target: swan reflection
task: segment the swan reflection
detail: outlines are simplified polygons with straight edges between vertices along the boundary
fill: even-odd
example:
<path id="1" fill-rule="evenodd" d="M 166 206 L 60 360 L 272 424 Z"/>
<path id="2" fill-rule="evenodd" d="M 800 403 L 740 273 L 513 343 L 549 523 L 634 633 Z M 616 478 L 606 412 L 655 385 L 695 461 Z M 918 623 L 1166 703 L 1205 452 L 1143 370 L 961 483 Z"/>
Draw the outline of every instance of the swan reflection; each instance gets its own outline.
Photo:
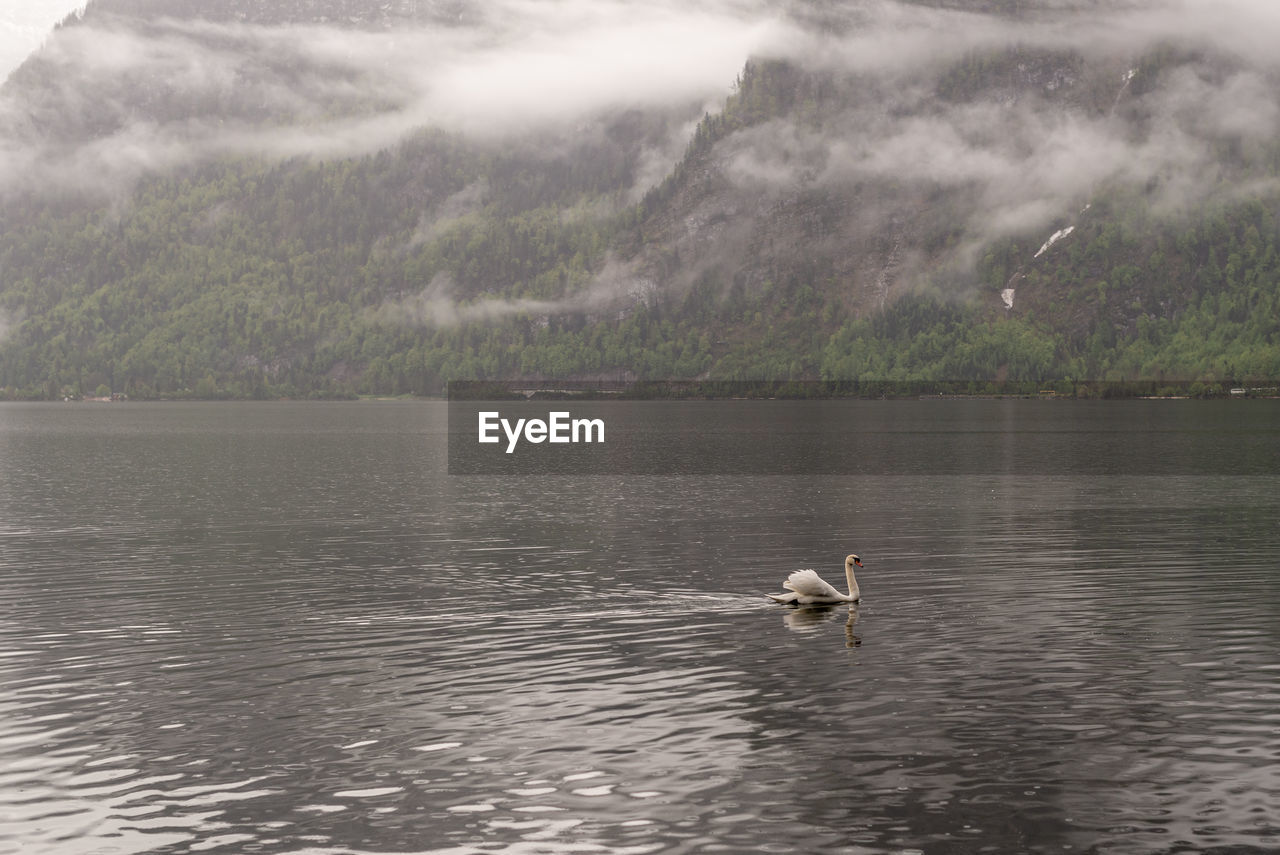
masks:
<path id="1" fill-rule="evenodd" d="M 836 618 L 839 614 L 846 614 L 845 626 L 846 646 L 850 648 L 860 646 L 862 638 L 855 634 L 853 629 L 858 617 L 857 605 L 844 606 L 828 605 L 810 605 L 789 608 L 783 616 L 784 624 L 790 630 L 800 632 L 813 632 L 821 625 Z"/>

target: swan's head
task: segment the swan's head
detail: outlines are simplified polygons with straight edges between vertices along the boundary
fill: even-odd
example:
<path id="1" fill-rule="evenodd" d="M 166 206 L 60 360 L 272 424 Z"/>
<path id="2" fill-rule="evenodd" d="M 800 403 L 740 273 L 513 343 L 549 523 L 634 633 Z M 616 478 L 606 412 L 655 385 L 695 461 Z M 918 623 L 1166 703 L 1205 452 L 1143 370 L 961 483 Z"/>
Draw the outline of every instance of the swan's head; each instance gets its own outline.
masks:
<path id="1" fill-rule="evenodd" d="M 854 554 L 849 554 L 846 559 L 846 569 L 851 569 L 853 565 L 860 567 L 864 566 L 863 565 L 858 555 Z"/>

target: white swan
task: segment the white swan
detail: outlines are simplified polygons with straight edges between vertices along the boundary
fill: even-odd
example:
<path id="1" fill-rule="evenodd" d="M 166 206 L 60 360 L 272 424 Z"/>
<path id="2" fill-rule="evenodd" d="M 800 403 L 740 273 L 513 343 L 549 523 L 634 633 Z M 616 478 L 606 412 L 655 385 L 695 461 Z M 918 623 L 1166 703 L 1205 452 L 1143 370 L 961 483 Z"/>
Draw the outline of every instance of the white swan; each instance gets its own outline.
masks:
<path id="1" fill-rule="evenodd" d="M 857 603 L 860 598 L 860 590 L 854 575 L 853 566 L 863 567 L 862 563 L 856 554 L 849 554 L 845 560 L 845 569 L 849 591 L 848 595 L 843 594 L 821 578 L 813 569 L 805 569 L 792 572 L 782 585 L 790 591 L 783 593 L 765 595 L 776 602 L 786 604 L 806 604 Z"/>

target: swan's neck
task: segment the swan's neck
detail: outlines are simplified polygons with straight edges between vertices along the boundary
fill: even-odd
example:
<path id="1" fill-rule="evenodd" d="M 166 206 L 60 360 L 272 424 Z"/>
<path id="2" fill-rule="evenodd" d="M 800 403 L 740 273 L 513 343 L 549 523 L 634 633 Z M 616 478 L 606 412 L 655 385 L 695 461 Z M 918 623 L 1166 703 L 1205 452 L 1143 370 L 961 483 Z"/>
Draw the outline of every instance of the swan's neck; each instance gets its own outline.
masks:
<path id="1" fill-rule="evenodd" d="M 849 600 L 854 601 L 858 600 L 860 596 L 859 588 L 854 575 L 853 567 L 850 565 L 846 565 L 846 574 L 849 592 Z"/>

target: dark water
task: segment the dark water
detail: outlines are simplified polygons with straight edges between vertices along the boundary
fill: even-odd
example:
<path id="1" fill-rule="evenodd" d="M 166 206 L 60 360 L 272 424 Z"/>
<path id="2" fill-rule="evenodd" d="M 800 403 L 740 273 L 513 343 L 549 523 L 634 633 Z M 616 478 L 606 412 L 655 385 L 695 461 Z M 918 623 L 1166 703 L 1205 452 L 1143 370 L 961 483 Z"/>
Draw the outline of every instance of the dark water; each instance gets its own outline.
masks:
<path id="1" fill-rule="evenodd" d="M 968 406 L 1023 433 L 1033 424 L 1072 425 L 1083 474 L 536 477 L 447 476 L 443 403 L 0 405 L 0 853 L 256 852 L 539 853 L 1271 852 L 1280 850 L 1280 481 L 1273 475 L 1156 474 L 1094 475 L 1117 425 L 1139 423 L 1197 439 L 1225 424 L 1280 425 L 1276 402 L 858 402 L 858 419 L 913 431 Z M 861 606 L 795 611 L 762 600 L 792 568 L 814 565 L 836 583 L 847 551 L 863 555 Z"/>
<path id="2" fill-rule="evenodd" d="M 599 401 L 601 400 L 532 400 L 490 402 L 450 401 L 448 470 L 451 474 L 532 475 L 630 474 L 635 475 L 1161 475 L 1280 475 L 1280 413 L 1271 402 L 1197 402 L 1171 406 L 1172 401 L 1091 402 L 1057 406 L 1061 401 L 991 401 L 967 399 L 878 402 L 838 400 Z M 559 413 L 558 443 L 539 433 L 537 443 L 522 438 L 520 424 L 529 420 L 548 426 Z M 603 443 L 594 432 L 571 430 L 573 422 L 599 422 Z M 487 414 L 488 442 L 480 443 L 478 417 Z"/>

